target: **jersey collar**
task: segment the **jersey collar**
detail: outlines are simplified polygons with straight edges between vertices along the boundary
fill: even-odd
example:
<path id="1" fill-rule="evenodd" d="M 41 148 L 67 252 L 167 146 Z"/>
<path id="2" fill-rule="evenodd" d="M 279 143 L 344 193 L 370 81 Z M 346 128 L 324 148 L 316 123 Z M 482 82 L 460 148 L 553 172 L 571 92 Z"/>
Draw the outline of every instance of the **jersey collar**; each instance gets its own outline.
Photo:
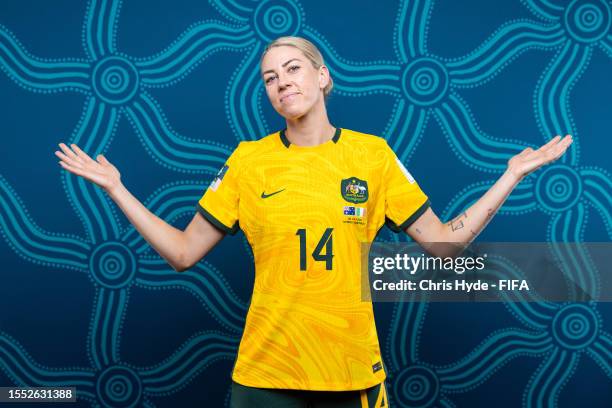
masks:
<path id="1" fill-rule="evenodd" d="M 279 132 L 280 134 L 280 138 L 284 146 L 288 149 L 291 144 L 291 143 L 287 138 L 285 132 L 286 132 L 286 128 Z M 335 143 L 337 143 L 340 137 L 341 133 L 341 128 L 336 126 L 336 130 L 334 135 L 332 139 L 331 140 Z"/>

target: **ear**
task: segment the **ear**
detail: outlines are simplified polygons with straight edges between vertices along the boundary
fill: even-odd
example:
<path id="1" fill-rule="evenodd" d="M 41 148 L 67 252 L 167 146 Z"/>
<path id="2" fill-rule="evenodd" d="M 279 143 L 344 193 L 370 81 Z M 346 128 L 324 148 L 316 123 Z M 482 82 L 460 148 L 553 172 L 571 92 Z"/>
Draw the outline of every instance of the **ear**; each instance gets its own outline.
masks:
<path id="1" fill-rule="evenodd" d="M 330 74 L 328 68 L 324 65 L 322 65 L 319 69 L 319 86 L 322 91 L 329 83 L 331 79 Z"/>

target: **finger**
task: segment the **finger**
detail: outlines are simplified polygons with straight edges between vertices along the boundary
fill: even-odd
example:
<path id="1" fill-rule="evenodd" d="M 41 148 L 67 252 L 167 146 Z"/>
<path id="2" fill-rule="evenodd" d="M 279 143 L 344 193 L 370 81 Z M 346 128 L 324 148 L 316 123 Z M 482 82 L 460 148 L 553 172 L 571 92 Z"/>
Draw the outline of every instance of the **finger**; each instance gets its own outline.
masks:
<path id="1" fill-rule="evenodd" d="M 546 151 L 542 152 L 540 148 L 534 154 L 527 158 L 536 169 L 543 165 L 551 163 L 555 161 L 560 157 L 561 157 L 573 141 L 571 135 L 567 135 L 562 140 L 553 146 L 549 147 Z"/>
<path id="2" fill-rule="evenodd" d="M 55 155 L 63 161 L 69 164 L 74 163 L 79 163 L 75 161 L 62 152 L 58 151 L 55 151 Z"/>
<path id="3" fill-rule="evenodd" d="M 65 144 L 64 143 L 60 143 L 59 146 L 66 155 L 74 160 L 79 160 L 78 156 Z"/>
<path id="4" fill-rule="evenodd" d="M 547 151 L 558 148 L 558 147 L 568 145 L 573 141 L 572 136 L 568 134 L 566 136 L 559 140 L 559 142 L 551 145 L 547 147 Z"/>
<path id="5" fill-rule="evenodd" d="M 61 159 L 64 163 L 74 167 L 82 168 L 83 166 L 81 162 L 76 160 L 74 160 L 63 153 L 56 150 L 55 154 L 57 157 Z"/>
<path id="6" fill-rule="evenodd" d="M 567 140 L 567 143 L 571 145 L 571 144 L 573 141 L 573 136 L 568 134 L 568 136 L 567 134 L 563 141 Z"/>
<path id="7" fill-rule="evenodd" d="M 570 136 L 570 138 L 566 138 L 556 146 L 554 150 L 552 151 L 555 158 L 557 158 L 564 154 L 573 142 L 573 141 Z"/>
<path id="8" fill-rule="evenodd" d="M 573 141 L 573 137 L 572 139 L 571 135 L 566 135 L 559 143 L 554 146 L 552 150 L 562 149 L 566 149 Z"/>
<path id="9" fill-rule="evenodd" d="M 104 155 L 100 154 L 97 157 L 97 161 L 101 164 L 106 165 L 110 165 L 110 162 L 106 159 Z"/>
<path id="10" fill-rule="evenodd" d="M 546 150 L 551 147 L 557 144 L 560 139 L 561 141 L 561 136 L 559 135 L 557 135 L 554 137 L 548 142 L 541 147 L 540 146 L 540 150 Z"/>
<path id="11" fill-rule="evenodd" d="M 561 140 L 561 135 L 557 135 L 548 141 L 543 147 L 551 146 L 555 144 L 560 140 Z"/>
<path id="12" fill-rule="evenodd" d="M 80 157 L 85 161 L 89 162 L 93 162 L 94 160 L 77 146 L 76 144 L 71 144 L 72 149 L 76 152 L 76 154 Z"/>
<path id="13" fill-rule="evenodd" d="M 548 163 L 556 161 L 560 157 L 561 157 L 570 145 L 571 145 L 572 141 L 571 137 L 565 137 L 563 140 L 548 150 L 543 154 L 544 163 Z"/>
<path id="14" fill-rule="evenodd" d="M 82 167 L 78 167 L 71 165 L 68 164 L 60 160 L 59 164 L 65 169 L 70 172 L 79 176 L 85 176 L 85 173 Z"/>

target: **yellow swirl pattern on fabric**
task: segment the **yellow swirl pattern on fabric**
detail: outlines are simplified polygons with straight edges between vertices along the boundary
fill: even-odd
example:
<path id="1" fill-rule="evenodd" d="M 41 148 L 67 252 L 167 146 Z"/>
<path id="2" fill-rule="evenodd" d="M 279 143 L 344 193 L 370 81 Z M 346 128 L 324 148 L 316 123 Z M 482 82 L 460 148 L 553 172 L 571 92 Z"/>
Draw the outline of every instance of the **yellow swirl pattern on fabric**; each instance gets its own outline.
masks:
<path id="1" fill-rule="evenodd" d="M 227 161 L 227 170 L 213 192 L 210 187 L 199 201 L 199 208 L 204 216 L 221 228 L 229 230 L 238 223 L 254 252 L 256 274 L 252 300 L 232 377 L 238 383 L 252 387 L 316 390 L 356 390 L 375 386 L 386 378 L 381 356 L 371 302 L 361 301 L 361 243 L 372 241 L 387 218 L 398 227 L 429 205 L 427 197 L 413 180 L 409 180 L 398 164 L 395 155 L 383 138 L 343 129 L 333 139 L 315 147 L 302 147 L 291 144 L 278 132 L 254 142 L 242 142 Z"/>

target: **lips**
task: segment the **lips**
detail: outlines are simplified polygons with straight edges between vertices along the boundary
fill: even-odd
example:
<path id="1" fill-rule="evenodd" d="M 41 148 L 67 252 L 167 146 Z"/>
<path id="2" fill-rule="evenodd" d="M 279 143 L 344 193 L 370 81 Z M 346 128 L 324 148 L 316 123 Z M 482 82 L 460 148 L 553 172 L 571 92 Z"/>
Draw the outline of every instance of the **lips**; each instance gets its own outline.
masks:
<path id="1" fill-rule="evenodd" d="M 295 93 L 291 93 L 284 95 L 280 98 L 280 102 L 282 103 L 288 98 L 292 96 L 297 95 L 300 93 L 298 92 L 293 92 Z"/>

